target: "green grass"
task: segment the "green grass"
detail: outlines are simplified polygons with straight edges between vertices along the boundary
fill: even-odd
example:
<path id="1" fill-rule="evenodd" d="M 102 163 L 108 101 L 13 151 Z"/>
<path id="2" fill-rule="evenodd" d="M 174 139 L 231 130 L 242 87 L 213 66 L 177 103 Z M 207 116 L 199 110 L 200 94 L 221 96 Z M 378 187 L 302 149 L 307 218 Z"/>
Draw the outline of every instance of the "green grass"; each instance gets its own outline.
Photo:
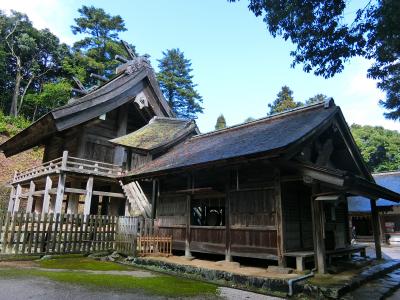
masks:
<path id="1" fill-rule="evenodd" d="M 65 257 L 59 256 L 61 257 L 55 257 L 51 259 L 38 261 L 39 266 L 43 268 L 54 269 L 80 270 L 85 270 L 108 271 L 113 271 L 111 270 L 120 271 L 133 270 L 134 268 L 129 266 L 117 264 L 112 262 L 104 262 L 85 257 Z"/>
<path id="2" fill-rule="evenodd" d="M 2 269 L 0 273 L 0 277 L 17 277 L 24 276 L 43 277 L 60 282 L 83 285 L 88 287 L 103 288 L 107 290 L 121 290 L 125 291 L 134 290 L 140 290 L 147 294 L 151 294 L 170 297 L 210 296 L 217 295 L 217 288 L 215 285 L 202 282 L 189 280 L 176 277 L 163 275 L 152 277 L 136 277 L 121 275 L 95 274 L 64 271 L 66 272 L 55 272 L 38 270 L 32 269 L 28 270 L 8 269 Z"/>

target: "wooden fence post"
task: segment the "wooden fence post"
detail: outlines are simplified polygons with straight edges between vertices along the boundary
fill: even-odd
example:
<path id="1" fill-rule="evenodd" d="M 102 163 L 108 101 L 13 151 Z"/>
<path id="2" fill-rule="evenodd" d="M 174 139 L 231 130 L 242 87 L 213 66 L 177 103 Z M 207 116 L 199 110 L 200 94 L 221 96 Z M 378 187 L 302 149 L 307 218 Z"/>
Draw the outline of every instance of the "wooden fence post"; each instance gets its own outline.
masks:
<path id="1" fill-rule="evenodd" d="M 21 195 L 22 191 L 22 188 L 20 184 L 18 184 L 16 189 L 14 201 L 14 206 L 13 210 L 14 212 L 18 212 L 19 208 Z"/>

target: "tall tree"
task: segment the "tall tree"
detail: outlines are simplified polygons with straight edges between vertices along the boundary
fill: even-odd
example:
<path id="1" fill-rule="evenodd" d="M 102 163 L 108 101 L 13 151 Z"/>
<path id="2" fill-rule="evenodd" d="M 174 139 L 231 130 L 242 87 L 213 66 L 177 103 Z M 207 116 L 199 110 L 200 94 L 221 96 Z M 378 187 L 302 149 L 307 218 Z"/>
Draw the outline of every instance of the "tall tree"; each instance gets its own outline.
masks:
<path id="1" fill-rule="evenodd" d="M 351 127 L 351 131 L 355 140 L 368 167 L 372 172 L 391 171 L 395 171 L 400 170 L 400 133 L 397 131 L 385 129 L 383 127 L 363 126 L 353 124 Z"/>
<path id="2" fill-rule="evenodd" d="M 274 100 L 272 104 L 268 104 L 268 106 L 269 110 L 268 115 L 273 115 L 273 114 L 285 111 L 299 107 L 303 105 L 303 103 L 299 102 L 295 102 L 293 96 L 293 91 L 286 85 L 281 88 L 281 91 L 277 94 L 277 98 Z"/>
<path id="3" fill-rule="evenodd" d="M 52 78 L 58 74 L 60 64 L 67 51 L 66 45 L 60 45 L 58 38 L 47 29 L 39 30 L 33 27 L 27 16 L 13 10 L 8 18 L 3 12 L 0 12 L 0 22 L 1 39 L 5 46 L 2 50 L 6 53 L 7 71 L 14 78 L 12 82 L 9 82 L 13 90 L 11 98 L 10 109 L 10 115 L 14 116 L 18 115 L 23 105 L 25 96 L 30 89 L 36 90 L 40 88 L 44 78 Z"/>
<path id="4" fill-rule="evenodd" d="M 400 1 L 386 0 L 366 1 L 355 13 L 347 12 L 348 7 L 352 1 L 342 0 L 329 1 L 319 0 L 249 0 L 249 8 L 257 17 L 262 16 L 272 37 L 281 36 L 286 40 L 290 39 L 297 47 L 291 54 L 294 59 L 292 65 L 303 64 L 303 70 L 327 78 L 331 77 L 343 70 L 345 62 L 351 58 L 358 56 L 371 59 L 372 65 L 366 74 L 370 77 L 378 80 L 378 87 L 386 93 L 386 99 L 379 102 L 387 111 L 385 115 L 388 119 L 400 120 L 400 17 Z M 234 3 L 239 0 L 227 0 Z"/>
<path id="5" fill-rule="evenodd" d="M 76 72 L 81 81 L 90 84 L 94 84 L 96 80 L 91 80 L 88 75 L 91 73 L 95 73 L 107 76 L 112 76 L 116 67 L 119 63 L 114 59 L 117 54 L 126 56 L 126 51 L 120 42 L 119 33 L 126 31 L 125 23 L 121 16 L 112 16 L 100 8 L 84 6 L 78 10 L 80 17 L 74 19 L 76 24 L 70 27 L 74 35 L 80 34 L 86 36 L 73 44 L 74 55 L 64 62 L 66 67 L 71 73 Z"/>
<path id="6" fill-rule="evenodd" d="M 222 115 L 224 114 L 220 114 L 220 115 L 217 119 L 216 125 L 215 126 L 215 130 L 219 130 L 225 128 L 226 128 L 226 121 L 224 116 Z"/>
<path id="7" fill-rule="evenodd" d="M 327 100 L 328 98 L 329 97 L 323 94 L 316 94 L 315 96 L 311 97 L 305 101 L 305 104 L 308 105 L 319 102 L 323 102 Z"/>
<path id="8" fill-rule="evenodd" d="M 159 72 L 157 76 L 161 89 L 170 106 L 177 116 L 181 118 L 196 119 L 198 113 L 202 113 L 203 109 L 201 105 L 202 101 L 202 98 L 195 88 L 197 85 L 193 83 L 193 75 L 191 75 L 192 69 L 190 60 L 184 57 L 184 53 L 177 49 L 170 49 L 163 52 L 163 58 L 159 60 Z"/>

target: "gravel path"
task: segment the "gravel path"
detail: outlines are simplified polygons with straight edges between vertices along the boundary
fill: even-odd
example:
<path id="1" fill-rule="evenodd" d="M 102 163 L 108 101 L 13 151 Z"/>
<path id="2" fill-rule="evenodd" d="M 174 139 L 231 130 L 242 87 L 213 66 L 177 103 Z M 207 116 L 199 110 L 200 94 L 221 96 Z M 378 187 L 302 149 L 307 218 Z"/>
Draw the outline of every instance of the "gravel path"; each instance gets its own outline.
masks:
<path id="1" fill-rule="evenodd" d="M 149 295 L 142 294 L 136 290 L 134 293 L 129 293 L 101 290 L 89 289 L 81 286 L 59 283 L 43 278 L 20 278 L 16 279 L 0 279 L 0 299 L 15 300 L 24 300 L 28 299 L 37 300 L 52 300 L 56 299 L 61 300 L 69 300 L 73 299 L 80 300 L 91 300 L 100 299 L 123 300 L 127 299 L 134 300 L 142 300 L 149 299 Z M 151 296 L 151 299 L 166 299 L 163 297 Z"/>

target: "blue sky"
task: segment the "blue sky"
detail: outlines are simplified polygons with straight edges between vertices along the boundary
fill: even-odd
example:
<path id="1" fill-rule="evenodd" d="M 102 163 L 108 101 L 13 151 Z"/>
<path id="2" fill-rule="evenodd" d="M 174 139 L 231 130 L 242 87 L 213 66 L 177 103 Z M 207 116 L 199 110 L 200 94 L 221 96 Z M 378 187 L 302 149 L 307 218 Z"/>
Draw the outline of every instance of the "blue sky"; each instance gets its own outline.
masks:
<path id="1" fill-rule="evenodd" d="M 71 44 L 81 37 L 72 35 L 70 28 L 74 18 L 78 16 L 77 9 L 84 4 L 100 7 L 112 15 L 119 14 L 125 21 L 128 31 L 120 35 L 122 38 L 134 44 L 139 53 L 150 53 L 153 66 L 157 69 L 157 59 L 162 58 L 162 51 L 172 48 L 180 48 L 192 62 L 194 82 L 198 84 L 197 89 L 203 97 L 204 114 L 200 115 L 197 122 L 202 132 L 213 130 L 218 114 L 223 113 L 229 126 L 240 123 L 250 116 L 256 118 L 265 116 L 268 103 L 273 102 L 282 85 L 287 85 L 293 90 L 296 101 L 303 101 L 318 93 L 323 93 L 334 98 L 337 105 L 340 105 L 348 123 L 379 125 L 386 128 L 400 130 L 400 123 L 388 120 L 383 117 L 384 110 L 376 103 L 385 96 L 375 87 L 376 82 L 365 77 L 370 62 L 360 58 L 353 59 L 346 64 L 345 71 L 330 79 L 325 79 L 303 72 L 300 65 L 293 70 L 290 66 L 292 59 L 289 54 L 294 45 L 278 37 L 274 39 L 269 35 L 261 18 L 256 18 L 247 8 L 247 1 L 242 0 L 238 3 L 229 3 L 224 0 L 213 0 L 191 1 L 184 0 L 122 1 L 118 0 L 108 1 L 14 0 L 0 0 L 0 9 L 15 9 L 26 13 L 37 27 L 42 28 L 47 27 L 64 42 Z M 351 11 L 366 1 L 353 1 Z"/>

